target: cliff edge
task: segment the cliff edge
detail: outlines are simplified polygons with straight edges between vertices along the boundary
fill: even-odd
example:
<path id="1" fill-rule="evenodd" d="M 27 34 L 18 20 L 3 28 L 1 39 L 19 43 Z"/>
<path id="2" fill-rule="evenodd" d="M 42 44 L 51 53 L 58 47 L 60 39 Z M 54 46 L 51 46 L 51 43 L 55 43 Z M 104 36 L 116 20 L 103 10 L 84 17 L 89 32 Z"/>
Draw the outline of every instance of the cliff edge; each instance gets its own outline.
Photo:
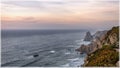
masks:
<path id="1" fill-rule="evenodd" d="M 97 32 L 94 36 L 94 38 L 90 44 L 86 45 L 81 45 L 81 47 L 76 50 L 79 51 L 82 53 L 87 53 L 87 55 L 85 59 L 85 64 L 84 62 L 83 66 L 100 66 L 109 67 L 107 66 L 112 67 L 119 66 L 119 27 L 113 27 L 111 30 L 107 31 Z"/>

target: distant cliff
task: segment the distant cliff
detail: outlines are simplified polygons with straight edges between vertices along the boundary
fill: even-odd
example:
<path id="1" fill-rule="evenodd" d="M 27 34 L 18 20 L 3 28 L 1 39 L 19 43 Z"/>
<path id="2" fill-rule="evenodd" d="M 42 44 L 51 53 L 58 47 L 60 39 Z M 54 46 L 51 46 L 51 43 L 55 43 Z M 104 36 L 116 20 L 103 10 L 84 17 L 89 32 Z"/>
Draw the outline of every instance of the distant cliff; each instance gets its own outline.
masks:
<path id="1" fill-rule="evenodd" d="M 86 45 L 81 45 L 81 47 L 76 50 L 79 51 L 82 53 L 87 53 L 88 55 L 85 60 L 85 64 L 84 62 L 83 66 L 118 66 L 119 56 L 119 51 L 118 53 L 119 49 L 119 27 L 113 27 L 111 30 L 107 31 L 102 31 L 96 32 L 93 36 L 94 38 L 90 44 Z"/>

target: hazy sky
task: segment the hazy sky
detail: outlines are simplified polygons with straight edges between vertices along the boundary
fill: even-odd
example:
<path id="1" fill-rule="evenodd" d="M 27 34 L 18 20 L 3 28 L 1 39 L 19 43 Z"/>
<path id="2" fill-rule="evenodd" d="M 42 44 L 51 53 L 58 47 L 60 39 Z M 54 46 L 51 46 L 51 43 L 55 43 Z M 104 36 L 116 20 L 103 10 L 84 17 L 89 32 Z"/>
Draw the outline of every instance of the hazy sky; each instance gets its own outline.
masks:
<path id="1" fill-rule="evenodd" d="M 2 25 L 2 29 L 96 29 L 94 30 L 108 29 L 112 27 L 113 26 L 118 25 L 118 19 L 119 11 L 118 6 L 119 8 L 118 0 L 103 0 L 105 1 L 99 0 L 28 0 L 5 0 L 1 2 L 1 9 L 2 14 L 1 15 Z"/>

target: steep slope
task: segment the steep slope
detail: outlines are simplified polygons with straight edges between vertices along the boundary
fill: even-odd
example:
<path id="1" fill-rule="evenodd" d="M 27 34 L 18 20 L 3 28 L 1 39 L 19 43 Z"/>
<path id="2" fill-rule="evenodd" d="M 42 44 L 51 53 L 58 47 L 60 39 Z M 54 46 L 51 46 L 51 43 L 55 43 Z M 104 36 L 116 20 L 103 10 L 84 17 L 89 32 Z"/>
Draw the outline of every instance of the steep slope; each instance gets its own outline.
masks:
<path id="1" fill-rule="evenodd" d="M 107 66 L 108 68 L 108 66 L 112 67 L 116 66 L 116 64 L 119 59 L 119 53 L 110 45 L 105 45 L 100 49 L 99 49 L 92 53 L 88 55 L 87 60 L 86 58 L 87 63 L 83 65 L 86 66 Z"/>
<path id="2" fill-rule="evenodd" d="M 110 30 L 109 30 L 105 36 L 104 40 L 103 38 L 102 44 L 105 44 L 108 45 L 106 44 L 111 45 L 116 45 L 114 46 L 119 47 L 119 27 L 114 27 Z"/>
<path id="3" fill-rule="evenodd" d="M 93 41 L 88 45 L 83 45 L 79 48 L 75 50 L 82 52 L 80 53 L 87 53 L 88 55 L 85 59 L 85 64 L 84 62 L 83 66 L 118 66 L 118 64 L 116 64 L 119 60 L 119 51 L 118 53 L 119 49 L 119 27 L 113 27 L 111 30 L 107 31 L 103 32 L 105 33 L 99 32 L 98 32 L 93 36 L 97 36 L 95 37 L 94 37 Z M 100 33 L 102 34 L 99 34 Z"/>
<path id="4" fill-rule="evenodd" d="M 114 67 L 118 65 L 116 64 L 119 60 L 119 53 L 117 49 L 119 49 L 119 43 L 118 45 L 119 41 L 119 27 L 114 27 L 106 33 L 102 41 L 101 42 L 102 47 L 99 49 L 98 49 L 95 51 L 89 54 L 88 55 L 85 61 L 84 67 L 85 66 L 107 66 Z"/>

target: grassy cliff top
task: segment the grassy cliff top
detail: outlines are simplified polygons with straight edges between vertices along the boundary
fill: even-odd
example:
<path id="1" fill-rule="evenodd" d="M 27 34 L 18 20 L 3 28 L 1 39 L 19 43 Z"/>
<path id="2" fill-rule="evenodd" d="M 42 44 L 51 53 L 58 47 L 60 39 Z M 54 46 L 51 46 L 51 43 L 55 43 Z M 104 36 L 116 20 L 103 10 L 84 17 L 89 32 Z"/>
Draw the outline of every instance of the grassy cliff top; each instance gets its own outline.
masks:
<path id="1" fill-rule="evenodd" d="M 87 62 L 86 66 L 102 66 L 109 67 L 107 66 L 114 67 L 115 67 L 117 62 L 119 59 L 119 54 L 114 48 L 112 45 L 105 45 L 100 49 L 99 49 L 88 56 L 87 61 L 88 59 L 88 64 Z"/>

